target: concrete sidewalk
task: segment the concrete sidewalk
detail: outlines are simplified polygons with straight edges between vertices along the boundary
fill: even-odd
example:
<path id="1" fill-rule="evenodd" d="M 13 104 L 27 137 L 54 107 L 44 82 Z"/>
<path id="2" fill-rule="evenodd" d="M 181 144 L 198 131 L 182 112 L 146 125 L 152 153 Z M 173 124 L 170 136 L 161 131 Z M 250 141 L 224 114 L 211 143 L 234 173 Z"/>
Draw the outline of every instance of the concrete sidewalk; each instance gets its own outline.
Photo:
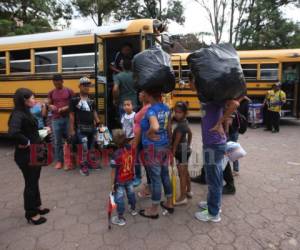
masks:
<path id="1" fill-rule="evenodd" d="M 123 227 L 113 226 L 112 230 L 108 232 L 106 207 L 108 198 L 110 183 L 110 170 L 106 168 L 98 171 L 94 171 L 87 177 L 83 177 L 76 171 L 55 170 L 51 167 L 43 168 L 40 183 L 41 194 L 44 206 L 51 208 L 51 213 L 46 216 L 48 220 L 46 224 L 39 226 L 28 225 L 24 217 L 23 202 L 23 178 L 13 160 L 13 152 L 11 146 L 5 146 L 5 141 L 1 141 L 0 150 L 0 249 L 7 249 L 18 250 L 25 249 L 50 250 L 82 249 L 86 250 L 95 249 L 176 249 L 180 250 L 191 249 L 220 249 L 224 250 L 237 249 L 245 250 L 250 249 L 300 249 L 300 123 L 289 123 L 284 126 L 279 134 L 272 134 L 258 129 L 254 130 L 250 129 L 246 135 L 241 137 L 241 142 L 248 154 L 246 158 L 241 161 L 241 174 L 236 179 L 237 193 L 233 196 L 224 196 L 222 210 L 222 221 L 216 224 L 199 222 L 193 217 L 197 209 L 196 205 L 198 201 L 205 199 L 207 187 L 193 184 L 192 188 L 195 195 L 186 207 L 178 207 L 172 216 L 164 216 L 160 214 L 159 220 L 148 220 L 139 216 L 133 217 L 129 214 L 125 214 L 127 225 Z M 199 124 L 192 124 L 193 135 L 193 150 L 201 153 L 201 133 Z M 194 154 L 190 167 L 190 171 L 194 176 L 200 169 L 201 157 L 199 160 Z M 138 199 L 138 209 L 149 205 L 150 201 Z"/>

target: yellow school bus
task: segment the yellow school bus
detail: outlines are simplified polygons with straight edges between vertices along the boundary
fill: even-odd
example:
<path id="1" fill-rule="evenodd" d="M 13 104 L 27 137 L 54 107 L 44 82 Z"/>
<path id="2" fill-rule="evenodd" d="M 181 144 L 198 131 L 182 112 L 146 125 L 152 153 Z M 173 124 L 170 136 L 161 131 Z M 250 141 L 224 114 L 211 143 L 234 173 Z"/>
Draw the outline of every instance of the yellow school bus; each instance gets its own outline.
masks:
<path id="1" fill-rule="evenodd" d="M 158 20 L 148 19 L 140 19 L 116 23 L 111 25 L 81 30 L 58 31 L 38 34 L 14 36 L 0 38 L 0 134 L 6 134 L 8 129 L 7 122 L 10 114 L 13 108 L 13 95 L 16 90 L 21 87 L 25 87 L 30 89 L 34 92 L 36 97 L 41 100 L 45 99 L 49 91 L 53 89 L 52 80 L 53 73 L 62 73 L 65 86 L 71 88 L 74 92 L 78 92 L 78 80 L 81 76 L 86 75 L 90 77 L 95 85 L 95 90 L 92 91 L 96 99 L 99 115 L 103 122 L 109 122 L 109 118 L 114 119 L 113 111 L 109 109 L 113 106 L 109 97 L 112 79 L 112 73 L 109 69 L 110 62 L 113 62 L 116 54 L 124 43 L 128 43 L 132 45 L 135 54 L 155 44 L 155 42 L 164 40 L 165 36 L 161 35 L 162 25 Z"/>
<path id="2" fill-rule="evenodd" d="M 270 90 L 273 84 L 279 81 L 282 83 L 282 89 L 287 93 L 287 103 L 283 106 L 282 115 L 300 118 L 300 88 L 299 84 L 300 74 L 300 49 L 283 49 L 281 50 L 264 50 L 242 51 L 238 51 L 245 78 L 247 85 L 247 91 L 248 95 L 253 101 L 262 103 L 267 91 Z M 199 116 L 199 112 L 200 105 L 195 92 L 190 89 L 188 82 L 188 78 L 189 68 L 186 60 L 189 54 L 189 53 L 172 54 L 172 61 L 173 67 L 176 73 L 177 81 L 176 89 L 173 91 L 172 100 L 173 105 L 176 101 L 183 100 L 189 102 L 189 112 L 191 116 Z"/>

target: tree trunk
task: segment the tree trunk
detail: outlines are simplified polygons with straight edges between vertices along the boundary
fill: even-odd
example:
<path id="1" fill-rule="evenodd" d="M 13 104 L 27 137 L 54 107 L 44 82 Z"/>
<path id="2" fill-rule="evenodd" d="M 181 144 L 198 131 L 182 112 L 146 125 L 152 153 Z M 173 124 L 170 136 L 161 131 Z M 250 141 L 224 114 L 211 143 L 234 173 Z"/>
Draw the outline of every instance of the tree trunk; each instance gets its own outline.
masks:
<path id="1" fill-rule="evenodd" d="M 231 0 L 231 10 L 230 23 L 229 38 L 229 43 L 232 44 L 233 40 L 233 24 L 234 18 L 235 4 L 235 0 Z"/>

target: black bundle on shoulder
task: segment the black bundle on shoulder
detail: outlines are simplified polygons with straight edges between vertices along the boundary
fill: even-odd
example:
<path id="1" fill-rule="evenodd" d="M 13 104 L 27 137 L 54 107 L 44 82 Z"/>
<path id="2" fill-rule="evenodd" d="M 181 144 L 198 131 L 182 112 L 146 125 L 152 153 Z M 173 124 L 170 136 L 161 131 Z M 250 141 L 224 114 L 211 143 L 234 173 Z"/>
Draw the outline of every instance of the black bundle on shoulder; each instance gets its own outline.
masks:
<path id="1" fill-rule="evenodd" d="M 212 45 L 207 48 L 203 48 L 189 55 L 187 59 L 194 77 L 195 77 L 195 83 L 199 98 L 201 102 L 209 102 L 214 101 L 218 102 L 226 100 L 233 99 L 246 95 L 246 85 L 239 58 L 234 48 L 229 44 L 221 44 L 219 45 Z"/>
<path id="2" fill-rule="evenodd" d="M 147 90 L 160 92 L 164 93 L 168 93 L 172 91 L 175 87 L 175 77 L 174 73 L 172 69 L 170 56 L 159 47 L 154 47 L 141 52 L 136 55 L 133 60 L 133 69 L 134 75 L 136 82 L 136 88 L 140 90 Z"/>

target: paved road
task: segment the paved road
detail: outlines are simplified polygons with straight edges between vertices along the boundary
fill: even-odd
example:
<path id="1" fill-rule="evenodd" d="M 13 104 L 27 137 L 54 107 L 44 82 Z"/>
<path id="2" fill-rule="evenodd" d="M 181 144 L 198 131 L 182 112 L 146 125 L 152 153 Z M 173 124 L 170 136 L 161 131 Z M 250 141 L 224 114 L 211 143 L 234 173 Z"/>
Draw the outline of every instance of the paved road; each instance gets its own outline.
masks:
<path id="1" fill-rule="evenodd" d="M 43 168 L 41 179 L 41 190 L 44 206 L 51 208 L 51 213 L 47 216 L 48 220 L 46 224 L 39 226 L 28 225 L 24 218 L 22 195 L 23 181 L 21 174 L 13 162 L 12 147 L 3 139 L 0 143 L 0 249 L 36 249 L 40 250 L 53 249 L 131 249 L 177 249 L 181 250 L 190 249 L 239 249 L 244 250 L 251 249 L 300 249 L 300 123 L 294 122 L 285 122 L 279 135 L 265 132 L 260 129 L 250 129 L 248 133 L 241 138 L 241 142 L 249 155 L 241 161 L 241 175 L 236 178 L 237 191 L 236 195 L 224 197 L 222 208 L 222 220 L 220 224 L 203 223 L 195 220 L 193 216 L 198 201 L 205 198 L 207 188 L 196 184 L 192 186 L 195 196 L 187 206 L 178 208 L 173 216 L 160 216 L 159 220 L 151 221 L 138 216 L 132 217 L 126 213 L 127 225 L 121 228 L 115 227 L 110 231 L 107 230 L 107 224 L 105 204 L 109 190 L 109 169 L 104 169 L 93 173 L 88 177 L 79 176 L 78 171 L 65 172 L 48 167 Z M 194 133 L 193 150 L 201 152 L 201 139 L 199 125 L 195 123 L 191 125 Z M 194 154 L 190 167 L 190 171 L 194 176 L 199 170 L 201 157 Z M 146 200 L 138 200 L 138 207 L 144 207 L 150 203 Z"/>

